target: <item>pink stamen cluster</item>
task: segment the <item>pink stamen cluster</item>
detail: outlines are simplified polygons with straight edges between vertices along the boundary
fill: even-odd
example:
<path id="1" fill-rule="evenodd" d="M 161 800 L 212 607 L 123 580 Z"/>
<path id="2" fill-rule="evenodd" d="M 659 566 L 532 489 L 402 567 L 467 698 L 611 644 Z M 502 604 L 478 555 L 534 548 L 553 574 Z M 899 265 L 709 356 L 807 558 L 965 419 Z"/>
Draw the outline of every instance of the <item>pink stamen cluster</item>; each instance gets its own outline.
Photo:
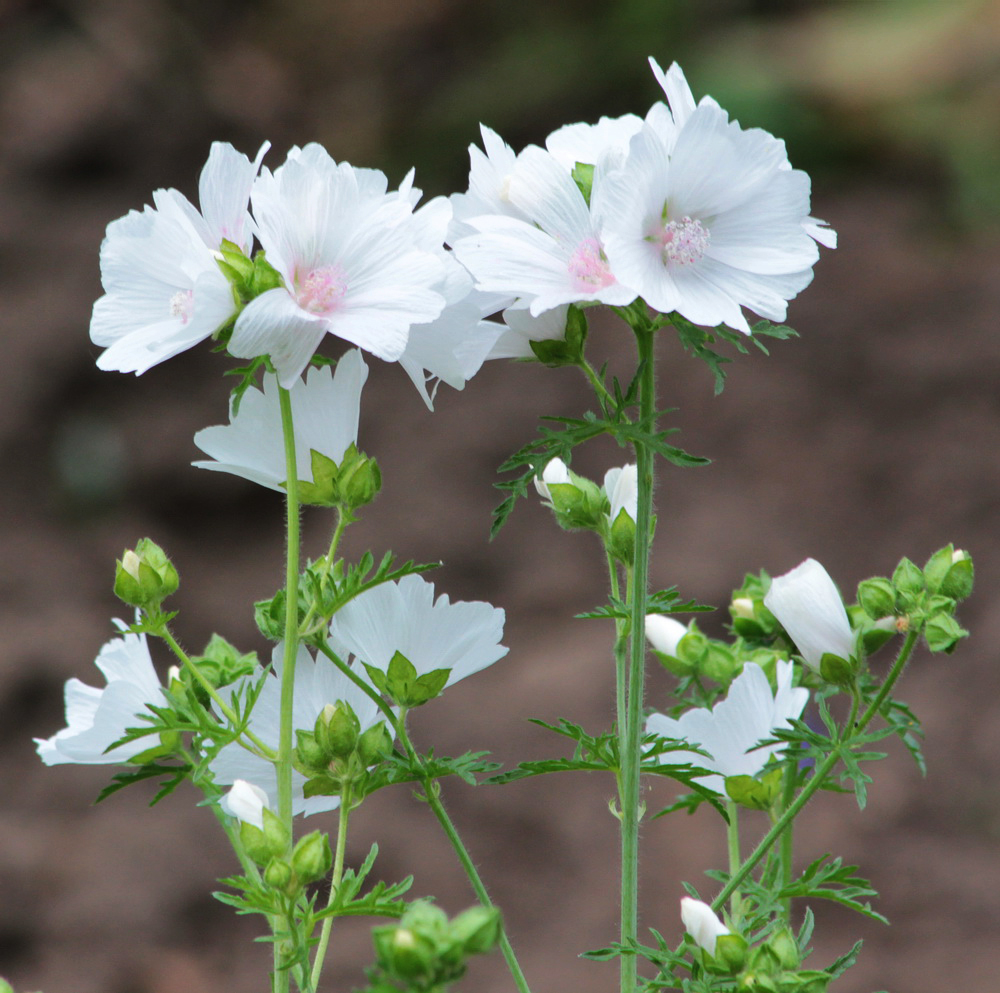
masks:
<path id="1" fill-rule="evenodd" d="M 171 297 L 169 304 L 170 316 L 175 318 L 179 317 L 183 326 L 188 323 L 193 313 L 194 305 L 194 294 L 192 290 L 180 290 Z"/>
<path id="2" fill-rule="evenodd" d="M 330 264 L 308 271 L 304 278 L 296 278 L 297 293 L 296 300 L 303 309 L 314 314 L 327 315 L 337 310 L 347 291 L 346 279 L 340 265 Z"/>
<path id="3" fill-rule="evenodd" d="M 664 264 L 688 265 L 700 260 L 706 252 L 710 238 L 710 233 L 699 220 L 686 216 L 678 220 L 664 223 L 655 234 L 653 240 L 660 245 L 661 259 Z"/>
<path id="4" fill-rule="evenodd" d="M 615 278 L 596 238 L 590 237 L 581 242 L 569 260 L 568 271 L 573 281 L 574 290 L 588 292 L 602 289 L 614 283 Z"/>

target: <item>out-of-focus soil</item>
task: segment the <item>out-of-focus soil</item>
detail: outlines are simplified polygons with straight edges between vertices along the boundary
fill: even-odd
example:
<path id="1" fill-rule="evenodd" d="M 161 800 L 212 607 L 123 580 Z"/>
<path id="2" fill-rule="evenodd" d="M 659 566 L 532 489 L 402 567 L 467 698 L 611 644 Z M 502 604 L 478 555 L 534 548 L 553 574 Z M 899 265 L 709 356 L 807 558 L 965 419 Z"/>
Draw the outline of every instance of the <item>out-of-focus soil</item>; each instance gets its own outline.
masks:
<path id="1" fill-rule="evenodd" d="M 25 2 L 4 13 L 10 58 L 0 76 L 0 322 L 5 359 L 0 366 L 0 749 L 0 970 L 18 989 L 62 993 L 199 993 L 263 989 L 268 956 L 257 920 L 236 917 L 208 894 L 235 865 L 214 820 L 185 788 L 149 812 L 150 789 L 135 788 L 91 808 L 108 769 L 41 766 L 30 740 L 62 727 L 61 684 L 71 676 L 98 682 L 92 660 L 122 610 L 110 593 L 114 557 L 144 534 L 164 544 L 182 572 L 177 631 L 196 648 L 216 629 L 244 648 L 264 650 L 248 606 L 281 584 L 281 499 L 244 481 L 192 469 L 194 431 L 226 419 L 225 361 L 201 347 L 137 378 L 97 372 L 87 330 L 90 304 L 100 293 L 96 253 L 106 224 L 168 184 L 192 193 L 198 164 L 222 130 L 251 152 L 264 136 L 276 139 L 275 164 L 289 145 L 321 135 L 334 155 L 379 165 L 379 88 L 367 88 L 361 55 L 322 86 L 297 66 L 291 28 L 206 50 L 223 32 L 188 38 L 182 64 L 153 59 L 155 30 L 180 30 L 167 5 L 149 5 L 165 21 L 152 27 L 140 4 L 82 5 L 72 30 L 35 36 L 41 9 Z M 823 966 L 863 937 L 861 961 L 835 988 L 841 992 L 994 993 L 1000 968 L 1000 759 L 998 495 L 1000 491 L 1000 244 L 994 236 L 957 237 L 917 184 L 904 175 L 815 189 L 813 209 L 841 232 L 788 317 L 803 337 L 735 362 L 724 394 L 713 398 L 710 374 L 665 336 L 657 365 L 663 404 L 679 407 L 680 444 L 715 461 L 705 469 L 660 471 L 653 583 L 722 607 L 746 571 L 783 572 L 808 555 L 821 559 L 849 597 L 857 581 L 952 541 L 975 555 L 978 588 L 961 615 L 973 638 L 952 658 L 919 654 L 900 689 L 927 729 L 925 779 L 892 741 L 862 814 L 849 796 L 821 796 L 803 816 L 796 841 L 803 863 L 828 851 L 857 863 L 878 889 L 891 928 L 818 906 L 815 962 Z M 526 501 L 494 543 L 487 542 L 495 466 L 530 437 L 539 414 L 579 415 L 588 405 L 587 385 L 571 371 L 495 362 L 458 394 L 443 386 L 431 415 L 400 369 L 373 360 L 363 402 L 360 445 L 382 464 L 384 491 L 346 539 L 346 554 L 392 549 L 401 557 L 445 562 L 433 580 L 455 599 L 487 599 L 506 609 L 509 657 L 413 716 L 417 741 L 447 754 L 486 748 L 506 763 L 555 753 L 562 746 L 526 720 L 566 717 L 594 729 L 611 723 L 610 633 L 598 622 L 572 619 L 604 598 L 602 562 L 593 540 L 560 531 L 537 501 Z M 610 782 L 581 774 L 492 788 L 445 783 L 445 798 L 499 904 L 534 990 L 608 990 L 617 966 L 586 964 L 577 954 L 615 939 L 617 857 Z M 429 813 L 403 788 L 374 795 L 352 819 L 351 862 L 379 842 L 378 875 L 390 881 L 414 872 L 414 894 L 432 893 L 453 913 L 473 899 Z M 710 810 L 648 822 L 643 833 L 642 923 L 677 939 L 680 884 L 724 863 L 724 837 Z M 350 989 L 371 957 L 365 921 L 335 931 L 327 989 Z M 399 31 L 416 30 L 416 7 L 405 24 L 370 23 L 348 4 L 365 58 L 403 59 Z M 626 370 L 629 340 L 618 327 L 597 322 L 590 353 Z M 501 959 L 476 962 L 464 988 L 509 989 Z M 594 477 L 624 458 L 616 448 L 596 446 L 579 464 Z M 323 550 L 325 520 L 306 515 L 306 550 Z M 672 799 L 670 786 L 654 784 L 647 800 L 652 811 Z M 302 108 L 320 92 L 334 125 Z M 664 699 L 666 678 L 654 678 L 649 703 Z M 424 19 L 443 18 L 444 4 L 426 5 Z"/>

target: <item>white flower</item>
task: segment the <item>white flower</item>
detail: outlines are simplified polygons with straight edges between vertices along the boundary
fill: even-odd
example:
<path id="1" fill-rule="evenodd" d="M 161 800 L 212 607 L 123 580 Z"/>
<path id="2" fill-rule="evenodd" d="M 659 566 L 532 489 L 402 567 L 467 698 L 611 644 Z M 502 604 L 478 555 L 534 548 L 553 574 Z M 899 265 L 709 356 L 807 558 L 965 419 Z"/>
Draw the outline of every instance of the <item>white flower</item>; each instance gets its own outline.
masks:
<path id="1" fill-rule="evenodd" d="M 610 153 L 625 156 L 630 140 L 642 128 L 643 120 L 632 113 L 616 118 L 601 117 L 597 124 L 576 123 L 557 129 L 546 138 L 546 148 L 560 164 L 570 173 L 578 163 L 594 165 Z"/>
<path id="2" fill-rule="evenodd" d="M 511 202 L 510 195 L 511 178 L 518 156 L 494 131 L 484 125 L 479 125 L 485 153 L 473 144 L 469 146 L 470 167 L 468 192 L 461 194 L 454 194 L 450 197 L 454 215 L 448 240 L 450 244 L 462 236 L 473 233 L 473 229 L 468 226 L 469 219 L 489 214 L 506 216 L 529 220 L 524 211 Z"/>
<path id="3" fill-rule="evenodd" d="M 572 484 L 573 481 L 568 468 L 561 458 L 553 458 L 545 465 L 540 478 L 536 475 L 534 479 L 534 483 L 537 493 L 550 502 L 552 498 L 549 488 L 549 484 Z"/>
<path id="4" fill-rule="evenodd" d="M 443 381 L 456 390 L 462 390 L 466 382 L 477 373 L 506 329 L 503 325 L 482 319 L 497 310 L 493 300 L 474 290 L 471 275 L 442 245 L 453 214 L 451 204 L 444 197 L 436 197 L 414 213 L 414 220 L 420 232 L 420 247 L 435 254 L 442 265 L 443 278 L 433 287 L 445 299 L 445 307 L 437 318 L 427 323 L 415 324 L 411 327 L 406 347 L 398 361 L 421 394 L 428 408 L 432 409 L 438 383 Z M 428 384 L 433 378 L 438 381 L 428 390 Z"/>
<path id="5" fill-rule="evenodd" d="M 107 686 L 100 691 L 72 677 L 65 685 L 65 700 L 67 727 L 48 739 L 35 739 L 38 754 L 46 765 L 70 763 L 91 764 L 109 764 L 126 763 L 130 758 L 159 744 L 157 736 L 146 736 L 107 751 L 108 747 L 123 736 L 128 728 L 143 728 L 142 714 L 148 714 L 147 704 L 163 704 L 162 687 L 153 667 L 144 634 L 124 633 L 103 646 L 95 662 L 107 680 Z M 123 630 L 128 626 L 116 620 L 118 627 Z"/>
<path id="6" fill-rule="evenodd" d="M 139 374 L 207 338 L 230 320 L 237 310 L 231 287 L 216 263 L 222 239 L 228 239 L 248 252 L 250 244 L 247 206 L 251 185 L 268 146 L 265 142 L 253 163 L 226 143 L 214 143 L 200 179 L 200 214 L 178 190 L 156 190 L 153 204 L 109 224 L 101 250 L 101 272 L 105 295 L 95 303 L 90 330 L 93 343 L 107 347 L 97 361 L 99 368 Z"/>
<path id="7" fill-rule="evenodd" d="M 658 614 L 646 614 L 644 629 L 646 638 L 655 651 L 672 657 L 676 655 L 678 645 L 681 639 L 689 633 L 689 627 L 669 616 Z"/>
<path id="8" fill-rule="evenodd" d="M 594 207 L 606 256 L 615 275 L 661 313 L 675 312 L 704 327 L 724 324 L 748 334 L 750 330 L 742 306 L 772 320 L 784 320 L 788 301 L 809 283 L 818 253 L 814 239 L 804 225 L 815 221 L 809 217 L 809 178 L 805 173 L 789 168 L 783 143 L 759 129 L 741 130 L 714 101 L 704 100 L 696 106 L 678 68 L 675 79 L 661 80 L 673 110 L 673 119 L 652 115 L 631 142 L 625 165 L 608 173 Z"/>
<path id="9" fill-rule="evenodd" d="M 549 152 L 532 145 L 519 155 L 509 182 L 509 200 L 530 218 L 530 222 L 509 216 L 485 215 L 471 218 L 466 222 L 479 233 L 454 242 L 454 253 L 473 275 L 479 288 L 488 292 L 507 293 L 526 301 L 533 316 L 567 303 L 596 301 L 611 305 L 626 305 L 636 298 L 636 291 L 620 281 L 612 270 L 586 200 L 568 171 Z M 593 198 L 598 199 L 599 178 L 595 176 Z"/>
<path id="10" fill-rule="evenodd" d="M 716 775 L 698 777 L 699 784 L 719 793 L 725 793 L 724 778 L 740 775 L 754 776 L 762 770 L 771 756 L 779 754 L 785 746 L 779 743 L 760 748 L 754 748 L 761 741 L 772 737 L 774 731 L 789 727 L 789 718 L 799 718 L 808 698 L 808 690 L 791 686 L 794 668 L 791 662 L 778 660 L 776 671 L 777 692 L 772 693 L 767 677 L 756 663 L 746 663 L 741 674 L 732 682 L 726 698 L 711 708 L 695 708 L 674 719 L 661 714 L 653 714 L 647 719 L 646 730 L 666 738 L 684 740 L 708 753 L 708 757 L 692 752 L 669 752 L 659 757 L 661 762 L 673 764 L 687 763 L 714 771 Z"/>
<path id="11" fill-rule="evenodd" d="M 246 358 L 269 354 L 283 388 L 290 388 L 328 332 L 389 361 L 398 360 L 405 350 L 411 325 L 437 319 L 446 301 L 434 288 L 444 275 L 437 255 L 418 246 L 422 226 L 414 222 L 408 181 L 399 192 L 387 193 L 384 174 L 335 163 L 319 145 L 291 149 L 286 162 L 273 173 L 264 168 L 254 185 L 252 200 L 259 241 L 286 285 L 267 291 L 250 302 L 238 318 L 228 348 L 233 355 Z"/>
<path id="12" fill-rule="evenodd" d="M 715 954 L 717 938 L 731 933 L 707 903 L 685 896 L 681 901 L 681 916 L 685 929 L 699 946 L 711 955 Z"/>
<path id="13" fill-rule="evenodd" d="M 243 779 L 236 779 L 231 788 L 220 800 L 220 806 L 224 812 L 237 819 L 263 830 L 263 812 L 265 808 L 270 809 L 270 804 L 266 792 L 259 787 Z"/>
<path id="14" fill-rule="evenodd" d="M 361 391 L 369 373 L 358 349 L 351 349 L 340 358 L 333 374 L 328 366 L 310 368 L 305 379 L 296 380 L 289 392 L 295 432 L 296 460 L 299 479 L 312 480 L 311 449 L 339 464 L 347 448 L 357 441 Z M 230 424 L 205 428 L 194 435 L 194 444 L 215 461 L 197 461 L 192 464 L 201 468 L 232 473 L 283 493 L 286 467 L 277 378 L 268 372 L 263 378 L 263 391 L 250 387 L 243 396 L 236 414 L 230 413 Z"/>
<path id="15" fill-rule="evenodd" d="M 295 729 L 312 731 L 317 718 L 327 704 L 343 700 L 352 707 L 359 720 L 362 733 L 383 718 L 376 704 L 331 662 L 321 655 L 314 660 L 305 646 L 300 645 L 297 653 L 293 705 L 293 725 Z M 221 749 L 209 765 L 217 784 L 234 784 L 241 779 L 256 784 L 267 795 L 267 804 L 272 810 L 278 807 L 277 778 L 274 763 L 252 753 L 238 743 L 232 742 Z M 276 751 L 279 743 L 280 726 L 281 673 L 283 665 L 284 643 L 278 643 L 273 650 L 271 670 L 265 678 L 265 684 L 251 712 L 248 727 L 258 738 Z M 305 776 L 293 769 L 293 813 L 309 815 L 338 808 L 341 798 L 334 796 L 304 797 Z M 260 678 L 262 670 L 258 669 L 248 680 L 255 681 Z"/>
<path id="16" fill-rule="evenodd" d="M 451 602 L 444 593 L 434 600 L 434 585 L 416 575 L 407 575 L 397 582 L 380 584 L 350 601 L 334 615 L 330 628 L 330 645 L 343 659 L 352 654 L 357 661 L 386 672 L 397 650 L 409 661 L 420 675 L 439 669 L 451 669 L 446 686 L 487 667 L 506 655 L 508 649 L 500 643 L 505 618 L 504 611 L 485 602 Z"/>
<path id="17" fill-rule="evenodd" d="M 638 515 L 637 510 L 638 491 L 637 486 L 637 464 L 629 464 L 623 467 L 609 469 L 605 475 L 603 488 L 610 504 L 609 523 L 613 525 L 622 509 L 634 523 Z"/>
<path id="18" fill-rule="evenodd" d="M 854 636 L 842 599 L 832 579 L 820 563 L 810 558 L 784 575 L 772 579 L 770 588 L 764 598 L 764 604 L 780 622 L 809 666 L 818 671 L 823 654 L 828 653 L 845 659 L 855 653 Z"/>

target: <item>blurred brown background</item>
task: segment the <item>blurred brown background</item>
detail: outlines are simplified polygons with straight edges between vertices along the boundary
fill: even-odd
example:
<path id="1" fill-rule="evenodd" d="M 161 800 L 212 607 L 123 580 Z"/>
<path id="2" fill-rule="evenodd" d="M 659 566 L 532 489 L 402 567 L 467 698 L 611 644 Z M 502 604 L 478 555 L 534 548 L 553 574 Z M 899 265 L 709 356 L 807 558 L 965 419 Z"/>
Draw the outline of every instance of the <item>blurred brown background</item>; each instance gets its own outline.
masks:
<path id="1" fill-rule="evenodd" d="M 974 638 L 953 658 L 919 656 L 899 691 L 925 721 L 929 775 L 923 780 L 894 743 L 862 817 L 848 797 L 822 796 L 806 814 L 797 842 L 803 863 L 829 850 L 859 864 L 880 891 L 892 929 L 818 907 L 816 966 L 865 938 L 860 965 L 834 986 L 839 992 L 995 993 L 1000 966 L 1000 709 L 997 514 L 1000 489 L 1000 8 L 991 0 L 913 2 L 493 0 L 210 0 L 8 0 L 0 4 L 0 448 L 0 747 L 0 970 L 21 993 L 195 993 L 264 990 L 268 955 L 256 919 L 236 918 L 207 894 L 235 865 L 213 820 L 185 789 L 149 813 L 150 790 L 134 789 L 91 808 L 109 770 L 40 766 L 30 740 L 62 727 L 61 683 L 72 674 L 99 683 L 92 661 L 122 610 L 110 593 L 114 557 L 144 534 L 163 543 L 181 570 L 179 634 L 196 648 L 216 629 L 246 649 L 262 649 L 248 606 L 281 583 L 281 500 L 240 480 L 192 470 L 194 430 L 226 419 L 225 362 L 202 347 L 136 378 L 97 372 L 86 326 L 99 288 L 98 249 L 105 225 L 168 185 L 192 195 L 211 140 L 225 138 L 251 154 L 268 137 L 273 167 L 291 144 L 320 140 L 336 158 L 385 169 L 396 182 L 411 164 L 428 195 L 465 188 L 467 152 L 482 119 L 518 148 L 565 122 L 646 109 L 659 94 L 644 59 L 680 60 L 697 94 L 710 92 L 745 125 L 763 125 L 787 140 L 791 160 L 814 176 L 814 208 L 842 237 L 788 317 L 803 337 L 733 364 L 727 391 L 713 399 L 709 374 L 665 336 L 658 369 L 664 404 L 679 407 L 680 444 L 717 461 L 706 469 L 660 474 L 654 582 L 722 606 L 745 571 L 783 572 L 810 554 L 823 561 L 849 597 L 857 581 L 952 541 L 975 553 L 979 587 L 962 615 Z M 571 372 L 495 363 L 429 415 L 401 370 L 374 361 L 362 411 L 361 446 L 381 460 L 385 489 L 347 545 L 446 563 L 434 580 L 455 598 L 488 599 L 507 609 L 509 658 L 415 716 L 417 741 L 448 753 L 486 747 L 506 762 L 558 752 L 528 716 L 607 726 L 613 709 L 608 630 L 571 617 L 603 599 L 602 563 L 592 540 L 560 532 L 536 501 L 522 505 L 493 545 L 486 543 L 495 466 L 529 437 L 538 414 L 579 414 L 589 402 L 585 383 Z M 533 989 L 609 990 L 617 967 L 586 964 L 575 956 L 614 938 L 617 869 L 609 781 L 581 776 L 478 789 L 448 782 L 445 797 L 501 906 Z M 378 874 L 390 881 L 415 871 L 414 895 L 432 893 L 453 913 L 473 900 L 429 814 L 403 789 L 374 796 L 355 817 L 349 856 L 356 862 L 379 840 Z M 644 831 L 643 923 L 677 939 L 679 883 L 725 861 L 722 829 L 707 812 L 651 822 Z M 326 989 L 350 990 L 371 958 L 366 922 L 336 929 Z M 622 364 L 630 347 L 619 328 L 595 328 L 592 358 Z M 509 990 L 500 957 L 476 964 L 463 989 Z M 598 445 L 578 464 L 596 476 L 624 457 Z M 307 516 L 307 550 L 320 553 L 325 521 Z M 648 797 L 654 811 L 674 796 L 666 783 Z M 650 704 L 663 700 L 665 680 L 653 680 Z"/>

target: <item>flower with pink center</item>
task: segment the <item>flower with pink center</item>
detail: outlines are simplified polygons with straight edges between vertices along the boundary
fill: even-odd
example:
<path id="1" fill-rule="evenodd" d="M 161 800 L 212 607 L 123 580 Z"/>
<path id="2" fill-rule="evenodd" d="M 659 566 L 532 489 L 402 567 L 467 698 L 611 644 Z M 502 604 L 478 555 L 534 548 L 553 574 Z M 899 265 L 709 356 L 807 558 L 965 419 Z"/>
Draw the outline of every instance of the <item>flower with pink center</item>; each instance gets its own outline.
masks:
<path id="1" fill-rule="evenodd" d="M 549 152 L 532 145 L 520 154 L 510 180 L 510 202 L 530 218 L 532 223 L 509 216 L 485 215 L 467 221 L 478 233 L 455 242 L 455 254 L 472 274 L 479 289 L 489 292 L 507 293 L 527 304 L 532 317 L 564 304 L 597 301 L 612 305 L 628 305 L 636 296 L 635 290 L 622 283 L 608 260 L 586 200 L 568 171 Z M 599 198 L 599 176 L 595 176 L 594 197 Z"/>
<path id="2" fill-rule="evenodd" d="M 247 208 L 251 186 L 268 145 L 264 143 L 253 162 L 226 143 L 214 143 L 199 182 L 200 213 L 178 190 L 157 190 L 153 195 L 153 204 L 110 223 L 101 250 L 101 273 L 105 294 L 94 305 L 90 331 L 93 342 L 106 348 L 97 361 L 99 368 L 139 374 L 211 336 L 231 320 L 238 308 L 229 282 L 218 267 L 218 251 L 224 239 L 250 251 L 250 220 Z"/>
<path id="3" fill-rule="evenodd" d="M 285 285 L 268 291 L 251 301 L 239 316 L 227 348 L 241 359 L 269 354 L 281 385 L 289 389 L 301 374 L 326 334 L 332 334 L 390 362 L 400 359 L 407 346 L 411 327 L 435 320 L 446 304 L 438 286 L 445 273 L 439 256 L 421 244 L 421 226 L 414 220 L 409 177 L 400 191 L 388 192 L 385 175 L 375 170 L 355 169 L 347 163 L 336 163 L 318 144 L 290 150 L 286 162 L 272 173 L 265 168 L 254 185 L 252 200 L 258 236 L 270 262 L 282 277 Z"/>

